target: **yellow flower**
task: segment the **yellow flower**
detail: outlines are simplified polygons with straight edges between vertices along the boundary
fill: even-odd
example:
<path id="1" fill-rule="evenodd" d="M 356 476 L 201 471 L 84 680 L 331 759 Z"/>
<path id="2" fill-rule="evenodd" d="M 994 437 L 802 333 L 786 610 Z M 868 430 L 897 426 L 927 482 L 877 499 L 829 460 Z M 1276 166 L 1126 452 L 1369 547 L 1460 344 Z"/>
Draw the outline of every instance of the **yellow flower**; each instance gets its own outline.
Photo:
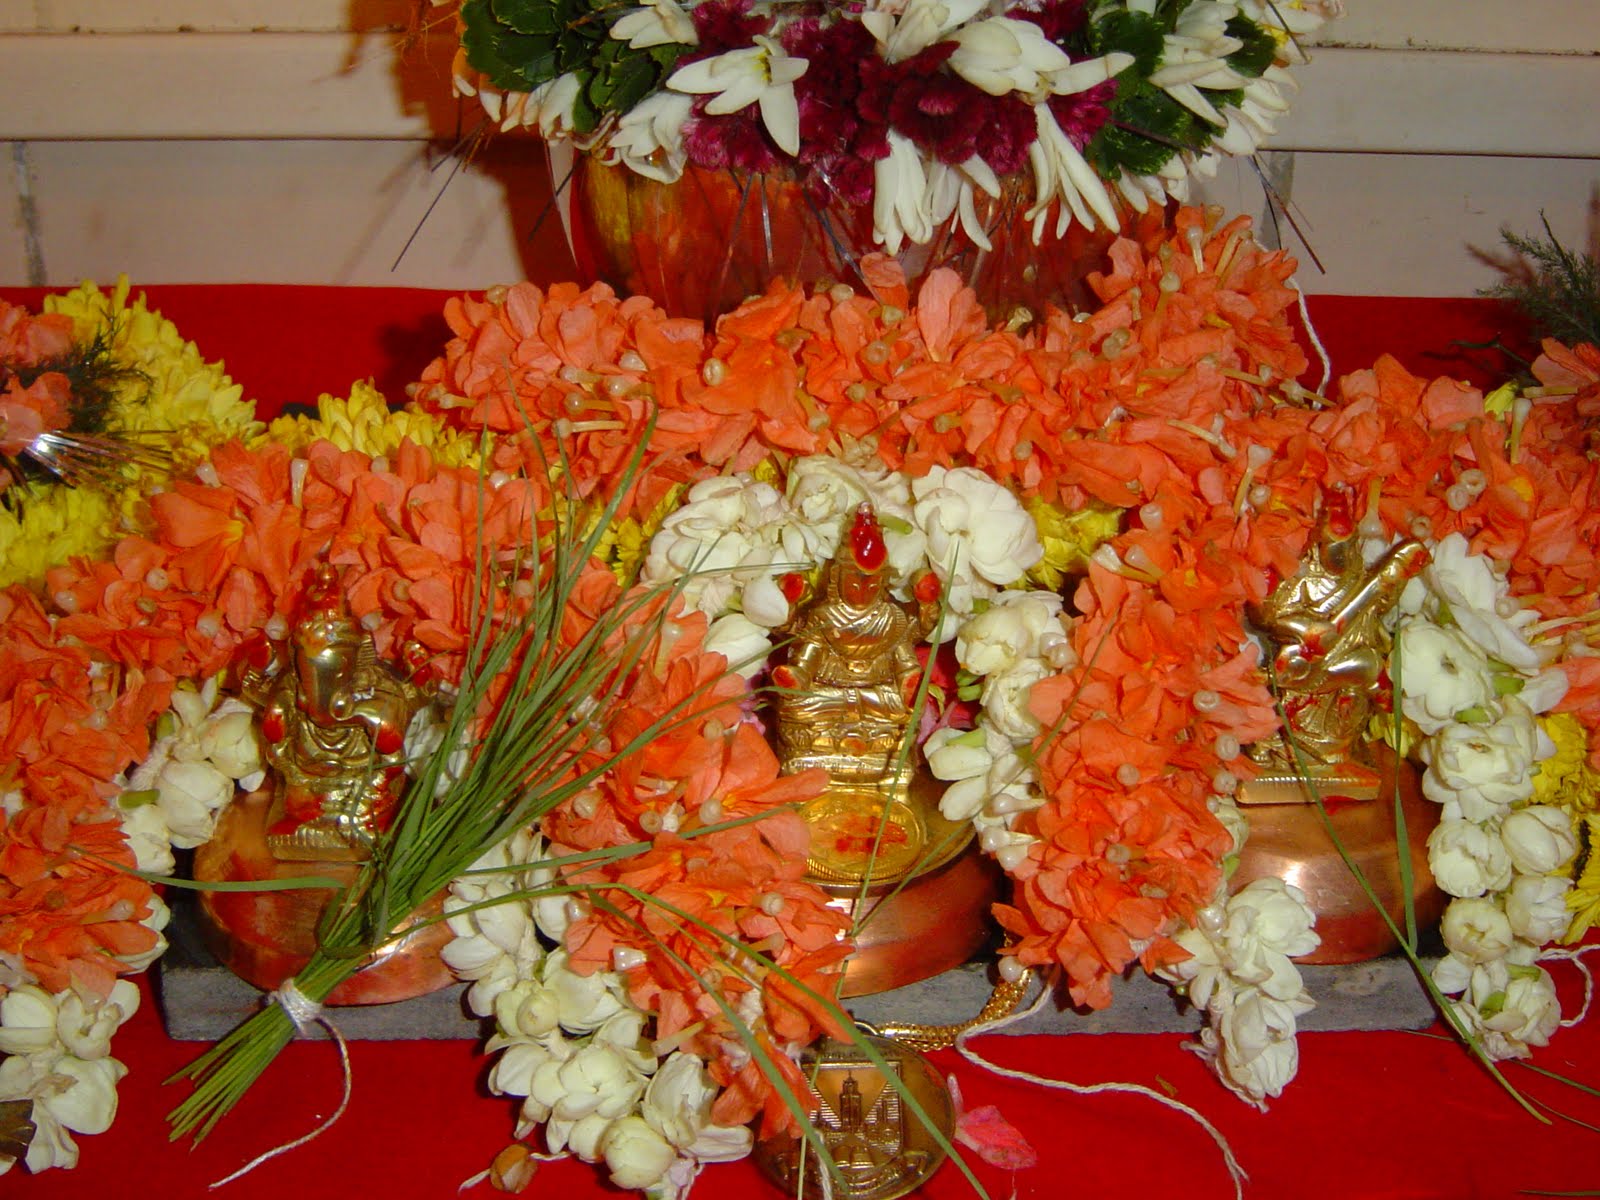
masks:
<path id="1" fill-rule="evenodd" d="M 78 556 L 97 558 L 106 555 L 119 531 L 113 499 L 103 492 L 84 488 L 76 489 L 54 484 L 39 483 L 23 486 L 22 504 L 0 506 L 0 587 L 18 583 L 33 584 L 41 581 L 46 571 Z"/>
<path id="2" fill-rule="evenodd" d="M 611 563 L 613 571 L 619 581 L 625 584 L 634 577 L 648 551 L 649 544 L 667 517 L 679 507 L 684 489 L 683 485 L 676 485 L 668 492 L 642 523 L 629 516 L 614 525 L 611 537 L 613 556 Z"/>
<path id="3" fill-rule="evenodd" d="M 1573 916 L 1564 938 L 1568 944 L 1580 940 L 1590 928 L 1600 924 L 1600 856 L 1594 853 L 1595 844 L 1600 838 L 1600 814 L 1590 813 L 1581 819 L 1579 825 L 1580 849 L 1574 864 L 1575 884 L 1567 896 L 1566 903 Z"/>
<path id="4" fill-rule="evenodd" d="M 784 473 L 780 465 L 775 458 L 769 456 L 754 466 L 750 472 L 751 476 L 755 481 L 768 484 L 781 492 L 785 490 L 785 482 Z"/>
<path id="5" fill-rule="evenodd" d="M 105 422 L 108 429 L 136 433 L 159 433 L 181 466 L 197 461 L 212 447 L 237 437 L 249 441 L 259 438 L 263 427 L 254 417 L 254 405 L 242 399 L 242 388 L 230 381 L 221 362 L 207 363 L 194 344 L 183 339 L 174 324 L 148 308 L 143 294 L 130 301 L 130 284 L 123 276 L 109 295 L 89 282 L 67 294 L 46 297 L 44 310 L 72 317 L 77 338 L 86 343 L 104 335 L 117 364 L 139 371 L 144 381 L 122 388 Z"/>
<path id="6" fill-rule="evenodd" d="M 124 276 L 109 295 L 87 283 L 68 293 L 46 297 L 44 311 L 68 316 L 74 323 L 74 339 L 85 346 L 102 339 L 116 365 L 137 371 L 138 378 L 117 388 L 101 419 L 107 431 L 124 434 L 154 434 L 180 467 L 204 457 L 212 447 L 235 437 L 255 439 L 262 429 L 237 385 L 231 384 L 220 363 L 206 363 L 193 344 L 185 341 L 171 322 L 149 310 L 142 296 L 130 302 L 130 286 Z M 123 486 L 109 490 L 41 482 L 28 486 L 18 497 L 23 503 L 0 513 L 0 583 L 38 583 L 45 572 L 75 556 L 102 557 L 121 534 L 146 527 L 144 501 L 158 472 L 130 466 Z"/>
<path id="7" fill-rule="evenodd" d="M 1556 745 L 1556 754 L 1539 763 L 1534 778 L 1533 803 L 1559 806 L 1574 814 L 1592 811 L 1596 808 L 1600 774 L 1588 765 L 1588 733 L 1577 717 L 1570 713 L 1556 713 L 1541 717 L 1541 725 Z"/>
<path id="8" fill-rule="evenodd" d="M 1044 553 L 1040 561 L 1027 572 L 1029 580 L 1038 586 L 1051 590 L 1059 589 L 1067 573 L 1085 568 L 1090 556 L 1099 545 L 1120 532 L 1121 510 L 1097 504 L 1069 513 L 1036 496 L 1027 506 L 1035 521 Z"/>
<path id="9" fill-rule="evenodd" d="M 1496 416 L 1502 416 L 1511 411 L 1513 405 L 1520 392 L 1519 384 L 1508 382 L 1486 395 L 1483 402 L 1486 413 Z"/>
<path id="10" fill-rule="evenodd" d="M 279 417 L 270 427 L 268 436 L 299 452 L 320 438 L 330 441 L 343 450 L 355 450 L 375 458 L 393 454 L 404 439 L 430 450 L 435 461 L 449 467 L 476 467 L 479 461 L 477 436 L 450 429 L 432 414 L 407 409 L 392 410 L 370 381 L 355 384 L 347 400 L 325 394 L 319 398 L 316 418 L 302 415 Z"/>

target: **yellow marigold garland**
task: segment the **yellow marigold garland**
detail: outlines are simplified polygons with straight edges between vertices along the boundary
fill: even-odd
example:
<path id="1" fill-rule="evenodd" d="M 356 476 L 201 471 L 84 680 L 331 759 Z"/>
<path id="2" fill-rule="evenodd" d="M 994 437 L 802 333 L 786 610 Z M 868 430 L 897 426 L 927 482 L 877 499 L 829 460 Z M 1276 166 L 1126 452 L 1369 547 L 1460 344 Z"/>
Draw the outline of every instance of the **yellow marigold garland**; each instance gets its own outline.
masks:
<path id="1" fill-rule="evenodd" d="M 429 449 L 435 462 L 452 467 L 477 467 L 479 460 L 478 438 L 448 427 L 434 415 L 415 409 L 391 410 L 384 396 L 368 381 L 354 384 L 347 400 L 324 394 L 318 399 L 317 416 L 293 415 L 279 417 L 269 426 L 268 437 L 299 453 L 313 442 L 324 438 L 345 451 L 355 450 L 375 458 L 392 455 L 404 439 Z"/>
<path id="2" fill-rule="evenodd" d="M 221 363 L 207 363 L 193 343 L 182 338 L 174 324 L 149 308 L 143 296 L 132 297 L 129 281 L 123 276 L 108 294 L 91 283 L 45 299 L 44 310 L 72 318 L 77 342 L 88 343 L 104 337 L 117 364 L 138 371 L 142 379 L 119 390 L 103 424 L 117 432 L 158 434 L 180 467 L 208 455 L 211 447 L 234 438 L 257 441 L 264 427 L 254 419 L 253 406 L 226 374 Z M 142 503 L 150 488 L 146 471 L 130 469 L 126 486 L 113 494 L 43 482 L 30 485 L 25 504 L 0 511 L 0 586 L 38 582 L 46 571 L 75 557 L 104 557 L 122 534 L 147 527 Z"/>

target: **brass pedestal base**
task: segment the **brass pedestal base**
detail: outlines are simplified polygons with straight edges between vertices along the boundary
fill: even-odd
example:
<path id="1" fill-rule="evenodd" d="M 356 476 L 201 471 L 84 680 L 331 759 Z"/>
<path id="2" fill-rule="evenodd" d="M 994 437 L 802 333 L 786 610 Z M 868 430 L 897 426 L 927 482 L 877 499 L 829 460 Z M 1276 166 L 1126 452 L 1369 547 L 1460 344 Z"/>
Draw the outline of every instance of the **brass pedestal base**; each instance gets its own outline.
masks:
<path id="1" fill-rule="evenodd" d="M 961 965 L 980 949 L 992 933 L 991 906 L 999 899 L 1002 872 L 974 843 L 950 861 L 900 888 L 878 887 L 869 892 L 862 907 L 855 949 L 846 965 L 842 996 L 850 997 L 873 994 L 912 984 Z M 855 914 L 859 890 L 846 885 L 824 884 L 824 888 L 834 896 L 830 906 L 848 914 Z"/>
<path id="2" fill-rule="evenodd" d="M 1276 876 L 1306 892 L 1321 942 L 1317 950 L 1297 961 L 1326 964 L 1361 962 L 1395 950 L 1395 938 L 1337 851 L 1316 804 L 1252 802 L 1253 781 L 1241 790 L 1240 803 L 1251 828 L 1232 882 L 1234 891 L 1256 878 Z M 1317 786 L 1329 820 L 1351 860 L 1360 868 L 1396 925 L 1404 929 L 1404 894 L 1394 818 L 1394 791 L 1397 772 L 1408 837 L 1412 900 L 1419 929 L 1433 925 L 1441 916 L 1447 899 L 1436 887 L 1428 863 L 1426 841 L 1440 819 L 1440 807 L 1421 795 L 1417 770 L 1378 745 L 1377 780 L 1359 789 L 1363 799 L 1345 799 L 1334 782 Z M 1255 791 L 1275 798 L 1303 790 L 1280 781 Z"/>
<path id="3" fill-rule="evenodd" d="M 201 892 L 197 908 L 203 941 L 216 959 L 249 984 L 273 991 L 302 967 L 316 948 L 315 933 L 320 915 L 333 894 L 330 889 L 297 889 L 257 892 Z M 194 875 L 199 882 L 229 882 L 283 879 L 313 875 L 329 877 L 347 883 L 355 879 L 360 865 L 347 862 L 280 862 L 266 846 L 266 820 L 271 797 L 258 793 L 235 800 L 220 818 L 213 838 L 195 852 Z M 438 953 L 454 936 L 443 921 L 423 927 L 375 955 L 370 962 L 334 990 L 325 1002 L 334 1005 L 383 1004 L 427 994 L 457 981 Z M 437 897 L 422 909 L 422 915 L 439 915 L 443 901 Z"/>

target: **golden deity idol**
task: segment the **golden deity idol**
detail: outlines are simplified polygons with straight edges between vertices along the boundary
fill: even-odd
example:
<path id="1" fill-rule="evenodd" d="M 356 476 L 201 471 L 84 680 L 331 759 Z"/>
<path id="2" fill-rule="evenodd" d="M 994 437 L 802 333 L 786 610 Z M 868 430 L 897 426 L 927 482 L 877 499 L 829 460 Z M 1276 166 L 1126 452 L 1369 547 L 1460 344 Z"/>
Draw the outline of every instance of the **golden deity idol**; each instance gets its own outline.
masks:
<path id="1" fill-rule="evenodd" d="M 1411 901 L 1420 923 L 1427 923 L 1443 909 L 1427 863 L 1426 838 L 1439 819 L 1439 808 L 1422 797 L 1415 769 L 1368 735 L 1370 722 L 1393 702 L 1386 674 L 1391 644 L 1383 622 L 1408 582 L 1426 566 L 1430 555 L 1422 542 L 1405 539 L 1366 566 L 1345 495 L 1328 496 L 1315 540 L 1299 569 L 1261 602 L 1246 609 L 1251 625 L 1267 644 L 1269 679 L 1281 704 L 1286 730 L 1250 749 L 1258 773 L 1240 785 L 1237 800 L 1248 807 L 1250 829 L 1233 881 L 1235 888 L 1262 876 L 1276 876 L 1303 889 L 1316 916 L 1321 945 L 1305 962 L 1352 962 L 1374 957 L 1394 947 L 1393 935 L 1334 845 L 1329 828 L 1374 889 L 1391 918 L 1403 918 L 1406 888 L 1401 858 L 1410 859 Z M 1393 812 L 1397 795 L 1405 814 L 1409 846 L 1400 846 Z"/>
<path id="2" fill-rule="evenodd" d="M 1297 571 L 1260 603 L 1247 606 L 1251 626 L 1270 644 L 1269 679 L 1282 704 L 1287 731 L 1252 748 L 1252 756 L 1264 770 L 1240 793 L 1242 803 L 1269 803 L 1300 799 L 1305 776 L 1347 798 L 1376 797 L 1377 773 L 1371 769 L 1365 734 L 1379 698 L 1387 708 L 1386 679 L 1390 643 L 1383 622 L 1408 582 L 1426 566 L 1430 553 L 1421 542 L 1410 538 L 1392 546 L 1368 569 L 1343 496 L 1335 493 L 1325 507 L 1316 542 Z"/>
<path id="3" fill-rule="evenodd" d="M 771 673 L 779 693 L 774 708 L 778 757 L 787 774 L 819 766 L 828 772 L 830 787 L 800 810 L 812 833 L 807 875 L 835 896 L 834 906 L 853 912 L 865 886 L 868 899 L 858 918 L 856 950 L 847 969 L 846 996 L 895 988 L 960 964 L 988 937 L 987 913 L 996 893 L 992 867 L 976 853 L 970 824 L 950 822 L 939 812 L 940 785 L 916 765 L 915 727 L 921 668 L 916 651 L 939 617 L 938 582 L 930 573 L 919 582 L 915 602 L 900 602 L 890 595 L 884 535 L 869 506 L 862 505 L 835 558 L 823 567 L 815 596 L 799 604 L 787 629 L 788 655 Z"/>
<path id="4" fill-rule="evenodd" d="M 401 672 L 380 662 L 370 636 L 347 611 L 337 570 L 324 564 L 313 575 L 286 643 L 254 645 L 242 670 L 241 693 L 260 708 L 259 730 L 272 776 L 266 790 L 235 799 L 222 814 L 212 839 L 196 851 L 193 874 L 202 882 L 265 882 L 317 875 L 347 886 L 354 882 L 378 835 L 389 826 L 406 783 L 405 737 L 410 721 L 432 701 L 416 671 Z M 219 961 L 249 983 L 269 991 L 297 972 L 317 946 L 317 928 L 332 891 L 326 888 L 295 887 L 260 890 L 203 892 L 198 900 L 202 937 Z M 386 1003 L 434 991 L 454 981 L 438 952 L 451 937 L 445 922 L 423 920 L 407 937 L 387 943 L 327 999 L 332 1004 Z M 443 909 L 437 896 L 422 908 L 421 917 L 436 917 Z"/>
<path id="5" fill-rule="evenodd" d="M 814 833 L 809 873 L 820 882 L 856 884 L 870 873 L 873 883 L 887 883 L 931 871 L 960 852 L 971 838 L 970 826 L 946 821 L 938 811 L 938 786 L 915 769 L 911 733 L 921 669 L 915 650 L 939 620 L 937 580 L 928 575 L 916 603 L 901 603 L 888 593 L 887 549 L 874 514 L 863 504 L 837 556 L 824 566 L 817 594 L 799 608 L 788 629 L 790 640 L 787 660 L 774 669 L 774 680 L 782 690 L 775 705 L 778 751 L 785 773 L 821 766 L 829 773 L 830 788 L 801 811 Z"/>
<path id="6" fill-rule="evenodd" d="M 410 720 L 431 701 L 421 686 L 378 661 L 371 638 L 348 613 L 336 570 L 323 564 L 309 586 L 286 650 L 273 649 L 262 664 L 247 664 L 242 678 L 242 694 L 261 708 L 259 723 L 267 761 L 279 780 L 268 822 L 267 844 L 279 859 L 294 861 L 342 861 L 368 858 L 375 837 L 390 822 L 405 782 L 405 736 Z"/>

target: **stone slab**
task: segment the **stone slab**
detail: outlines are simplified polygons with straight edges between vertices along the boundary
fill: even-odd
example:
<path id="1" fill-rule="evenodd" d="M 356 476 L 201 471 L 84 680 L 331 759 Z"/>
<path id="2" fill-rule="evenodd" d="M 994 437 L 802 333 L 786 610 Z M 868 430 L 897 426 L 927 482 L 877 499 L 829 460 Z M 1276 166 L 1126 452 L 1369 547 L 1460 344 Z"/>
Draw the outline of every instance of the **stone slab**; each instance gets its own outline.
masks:
<path id="1" fill-rule="evenodd" d="M 264 994 L 220 966 L 202 944 L 190 902 L 178 901 L 167 933 L 171 947 L 160 963 L 158 990 L 168 1033 L 175 1040 L 216 1040 L 260 1008 Z M 1300 968 L 1318 1007 L 1298 1020 L 1301 1031 L 1420 1029 L 1431 1025 L 1436 1014 L 1407 961 L 1397 956 L 1360 964 Z M 1088 1014 L 1047 1004 L 1040 1012 L 1002 1031 L 1011 1034 L 1138 1033 L 1193 1032 L 1202 1024 L 1198 1013 L 1177 999 L 1167 987 L 1139 973 L 1116 982 L 1116 1000 L 1109 1009 Z M 408 1001 L 389 1005 L 339 1007 L 329 1011 L 344 1037 L 355 1040 L 404 1040 L 484 1037 L 486 1024 L 470 1014 L 464 1003 L 465 984 Z M 850 1001 L 847 1006 L 858 1020 L 870 1023 L 955 1024 L 975 1016 L 990 994 L 992 976 L 988 964 L 973 963 L 909 987 Z M 319 1026 L 311 1036 L 328 1037 Z"/>

